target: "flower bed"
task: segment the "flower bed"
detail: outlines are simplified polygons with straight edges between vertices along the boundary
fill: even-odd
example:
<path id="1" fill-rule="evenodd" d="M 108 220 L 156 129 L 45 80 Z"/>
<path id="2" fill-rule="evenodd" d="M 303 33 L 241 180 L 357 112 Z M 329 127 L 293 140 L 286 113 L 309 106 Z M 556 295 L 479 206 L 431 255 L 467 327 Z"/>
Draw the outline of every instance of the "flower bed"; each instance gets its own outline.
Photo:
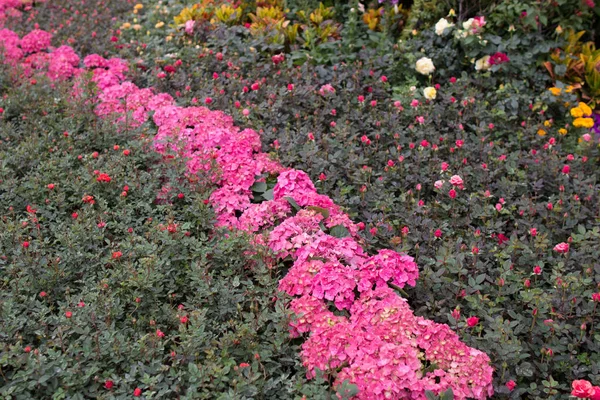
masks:
<path id="1" fill-rule="evenodd" d="M 367 387 L 404 396 L 402 387 L 410 382 L 421 390 L 432 389 L 439 393 L 452 385 L 457 396 L 466 395 L 478 385 L 460 380 L 464 369 L 434 373 L 443 360 L 421 362 L 423 376 L 386 374 L 382 387 L 356 366 L 374 365 L 374 358 L 397 360 L 416 369 L 418 358 L 438 350 L 412 340 L 444 326 L 415 317 L 395 293 L 402 292 L 418 315 L 451 325 L 467 344 L 487 352 L 495 369 L 494 390 L 501 395 L 520 396 L 560 395 L 575 378 L 595 379 L 595 335 L 597 294 L 596 251 L 593 244 L 597 239 L 597 144 L 594 135 L 586 132 L 593 122 L 590 107 L 578 101 L 575 89 L 558 82 L 547 91 L 550 78 L 528 67 L 550 50 L 543 33 L 528 31 L 528 18 L 522 17 L 518 35 L 499 38 L 490 31 L 503 32 L 502 18 L 492 14 L 490 18 L 478 16 L 459 22 L 449 17 L 409 40 L 400 59 L 408 62 L 415 78 L 393 92 L 386 71 L 391 61 L 374 58 L 362 64 L 294 68 L 292 54 L 238 56 L 240 30 L 218 30 L 211 50 L 186 47 L 188 29 L 177 45 L 154 46 L 155 55 L 181 51 L 172 61 L 141 59 L 136 62 L 137 71 L 127 71 L 121 62 L 94 56 L 84 62 L 103 91 L 96 112 L 126 131 L 147 125 L 148 114 L 158 129 L 155 146 L 159 152 L 174 151 L 187 158 L 188 175 L 220 166 L 213 180 L 219 188 L 210 196 L 220 227 L 251 233 L 255 251 L 266 257 L 274 269 L 289 270 L 279 288 L 295 298 L 290 309 L 311 316 L 292 321 L 291 334 L 309 337 L 301 350 L 310 377 L 319 377 L 319 369 L 335 375 L 339 391 L 348 382 L 355 382 L 363 395 Z M 382 304 L 403 316 L 409 336 L 393 335 L 383 343 L 375 340 L 380 331 L 402 323 L 374 311 Z M 62 61 L 54 63 L 50 78 L 80 74 L 73 52 L 63 49 Z M 135 53 L 125 38 L 137 36 L 117 31 L 111 51 Z M 174 97 L 180 105 L 202 99 L 208 107 L 225 110 L 236 119 L 199 107 L 175 107 Z M 159 95 L 121 80 L 127 75 L 142 87 L 149 83 L 169 93 Z M 54 58 L 43 55 L 28 58 L 32 70 Z M 344 207 L 359 224 L 355 224 L 330 198 L 318 195 L 314 185 Z M 411 288 L 416 277 L 415 261 L 421 266 L 415 289 Z M 464 348 L 449 334 L 460 356 Z M 381 324 L 365 323 L 364 318 L 380 318 Z M 234 125 L 249 126 L 262 133 L 238 129 Z M 459 65 L 465 57 L 473 57 L 468 66 Z M 484 397 L 489 387 L 470 395 Z M 592 393 L 581 383 L 580 395 Z M 393 245 L 397 252 L 379 250 Z M 369 347 L 367 355 L 355 350 Z M 295 165 L 294 171 L 280 165 Z"/>
<path id="2" fill-rule="evenodd" d="M 294 335 L 311 333 L 303 348 L 303 358 L 309 376 L 314 376 L 316 368 L 336 376 L 335 387 L 347 380 L 359 387 L 358 398 L 423 397 L 426 390 L 439 393 L 451 388 L 457 398 L 484 398 L 492 394 L 490 361 L 485 354 L 464 345 L 448 327 L 414 316 L 405 302 L 387 284 L 402 288 L 406 283 L 414 285 L 419 272 L 411 258 L 385 249 L 375 256 L 369 258 L 361 248 L 356 235 L 358 229 L 328 197 L 318 194 L 306 173 L 285 169 L 260 152 L 260 137 L 252 130 L 239 130 L 225 114 L 197 107 L 183 108 L 175 106 L 170 96 L 154 93 L 123 81 L 127 66 L 120 60 L 91 55 L 83 62 L 93 73 L 93 80 L 100 90 L 96 114 L 109 117 L 125 129 L 144 123 L 150 111 L 154 111 L 153 119 L 158 128 L 155 145 L 158 151 L 164 152 L 169 138 L 184 144 L 174 149 L 187 159 L 188 174 L 210 169 L 214 161 L 219 167 L 219 174 L 214 176 L 219 188 L 211 196 L 219 226 L 255 232 L 256 245 L 266 244 L 279 258 L 291 257 L 293 261 L 289 274 L 303 276 L 300 281 L 285 277 L 279 286 L 292 295 L 303 295 L 292 303 L 292 309 L 299 317 L 292 324 Z M 66 46 L 46 53 L 52 35 L 37 29 L 20 39 L 9 31 L 2 31 L 2 36 L 10 39 L 8 63 L 22 67 L 26 75 L 34 76 L 33 69 L 37 68 L 51 79 L 66 79 L 83 72 L 78 70 L 79 58 Z M 278 181 L 272 189 L 272 199 L 252 204 L 252 187 L 265 181 L 263 174 Z M 328 301 L 333 301 L 335 308 L 349 312 L 348 316 L 336 315 L 329 310 Z M 107 174 L 100 174 L 97 182 L 111 182 Z M 434 366 L 430 372 L 423 369 L 422 359 Z M 134 119 L 130 123 L 125 117 L 130 110 Z M 356 290 L 361 295 L 355 300 Z"/>

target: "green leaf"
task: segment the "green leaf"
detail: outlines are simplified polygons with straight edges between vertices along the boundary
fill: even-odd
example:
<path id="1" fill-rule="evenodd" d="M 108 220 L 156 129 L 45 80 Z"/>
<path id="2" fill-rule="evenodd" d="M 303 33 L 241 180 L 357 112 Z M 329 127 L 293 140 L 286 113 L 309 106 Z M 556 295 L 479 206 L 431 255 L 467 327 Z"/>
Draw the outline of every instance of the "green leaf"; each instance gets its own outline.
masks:
<path id="1" fill-rule="evenodd" d="M 452 400 L 454 399 L 453 390 L 450 388 L 440 396 L 441 398 L 441 400 Z"/>
<path id="2" fill-rule="evenodd" d="M 330 215 L 330 214 L 329 210 L 326 209 L 321 207 L 313 206 L 307 206 L 306 209 L 315 211 L 322 214 L 324 218 L 328 218 Z"/>
<path id="3" fill-rule="evenodd" d="M 267 184 L 264 182 L 255 182 L 250 189 L 254 192 L 259 193 L 264 193 L 267 189 Z"/>
<path id="4" fill-rule="evenodd" d="M 301 208 L 293 198 L 289 197 L 285 197 L 285 200 L 288 201 L 288 202 L 295 211 L 299 211 Z"/>
<path id="5" fill-rule="evenodd" d="M 272 188 L 266 191 L 262 194 L 263 199 L 268 200 L 266 201 L 273 200 L 273 190 Z"/>
<path id="6" fill-rule="evenodd" d="M 433 391 L 427 390 L 425 391 L 425 395 L 427 399 L 428 400 L 436 400 L 437 398 L 437 397 Z"/>
<path id="7" fill-rule="evenodd" d="M 344 380 L 340 386 L 338 386 L 337 390 L 337 394 L 342 397 L 340 398 L 343 399 L 350 399 L 358 394 L 359 392 L 357 385 L 353 384 L 351 384 L 348 380 Z"/>
<path id="8" fill-rule="evenodd" d="M 475 280 L 477 284 L 479 284 L 483 283 L 486 277 L 486 274 L 481 274 L 477 276 Z"/>
<path id="9" fill-rule="evenodd" d="M 341 225 L 337 225 L 331 228 L 330 229 L 329 234 L 334 237 L 339 238 L 344 238 L 350 236 L 350 234 L 348 230 L 345 226 Z"/>

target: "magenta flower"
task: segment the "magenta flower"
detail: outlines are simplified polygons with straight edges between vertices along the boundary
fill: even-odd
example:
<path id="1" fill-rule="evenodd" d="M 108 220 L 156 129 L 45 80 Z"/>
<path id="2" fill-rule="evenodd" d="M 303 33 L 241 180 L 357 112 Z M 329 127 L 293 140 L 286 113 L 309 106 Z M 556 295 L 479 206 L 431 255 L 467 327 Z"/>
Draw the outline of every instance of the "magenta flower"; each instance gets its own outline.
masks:
<path id="1" fill-rule="evenodd" d="M 566 253 L 568 252 L 570 247 L 568 243 L 564 242 L 558 244 L 554 247 L 554 251 L 558 252 L 559 253 Z"/>

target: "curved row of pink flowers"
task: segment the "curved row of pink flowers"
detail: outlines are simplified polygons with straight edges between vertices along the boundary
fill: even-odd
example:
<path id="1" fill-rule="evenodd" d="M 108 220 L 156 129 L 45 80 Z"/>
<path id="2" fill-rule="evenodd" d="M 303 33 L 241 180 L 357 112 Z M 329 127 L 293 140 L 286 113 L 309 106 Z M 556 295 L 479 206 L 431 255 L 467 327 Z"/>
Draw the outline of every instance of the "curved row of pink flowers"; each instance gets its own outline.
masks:
<path id="1" fill-rule="evenodd" d="M 334 375 L 336 385 L 346 380 L 359 386 L 358 399 L 424 399 L 426 389 L 439 393 L 452 387 L 456 399 L 472 398 L 483 399 L 492 395 L 492 369 L 487 355 L 462 343 L 450 327 L 414 315 L 407 303 L 392 287 L 414 286 L 418 275 L 418 269 L 411 256 L 384 249 L 372 257 L 365 253 L 358 235 L 359 228 L 329 197 L 318 194 L 312 181 L 304 171 L 285 168 L 261 151 L 261 140 L 256 131 L 234 127 L 232 118 L 220 112 L 201 107 L 180 107 L 167 93 L 155 94 L 152 89 L 141 89 L 126 80 L 127 63 L 119 59 L 106 59 L 98 55 L 85 56 L 82 68 L 79 56 L 68 46 L 50 47 L 51 34 L 37 29 L 20 38 L 15 32 L 0 29 L 0 43 L 4 44 L 5 62 L 20 66 L 28 78 L 35 79 L 36 74 L 45 74 L 52 80 L 72 79 L 89 70 L 99 90 L 96 109 L 98 115 L 137 127 L 151 118 L 158 128 L 154 143 L 157 151 L 164 152 L 170 147 L 188 160 L 188 173 L 204 171 L 212 174 L 219 187 L 210 197 L 220 226 L 250 233 L 256 246 L 267 248 L 276 258 L 293 260 L 289 273 L 280 282 L 279 289 L 294 297 L 289 306 L 296 316 L 290 324 L 291 336 L 306 336 L 301 355 L 309 377 L 314 377 L 318 369 Z M 266 176 L 277 177 L 272 200 L 254 204 L 251 187 L 257 182 L 264 181 Z M 346 227 L 349 236 L 340 238 L 328 234 L 329 228 Z M 345 310 L 344 316 L 336 315 L 332 309 Z M 76 93 L 81 80 L 73 79 Z"/>

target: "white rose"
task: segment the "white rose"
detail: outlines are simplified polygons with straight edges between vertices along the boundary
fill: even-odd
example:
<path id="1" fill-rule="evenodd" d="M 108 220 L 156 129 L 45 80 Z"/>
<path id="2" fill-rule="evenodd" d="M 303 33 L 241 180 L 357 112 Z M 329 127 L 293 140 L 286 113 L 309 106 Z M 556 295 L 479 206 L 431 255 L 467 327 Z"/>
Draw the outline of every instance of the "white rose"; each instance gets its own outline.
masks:
<path id="1" fill-rule="evenodd" d="M 436 97 L 437 92 L 435 88 L 433 87 L 428 87 L 423 90 L 423 91 L 425 98 L 429 100 L 434 100 Z"/>
<path id="2" fill-rule="evenodd" d="M 444 34 L 445 30 L 454 26 L 454 24 L 450 24 L 445 18 L 441 18 L 436 24 L 435 27 L 435 31 L 438 36 L 442 36 Z"/>
<path id="3" fill-rule="evenodd" d="M 424 75 L 430 75 L 435 69 L 435 67 L 431 59 L 426 57 L 423 57 L 417 61 L 416 64 L 416 71 Z"/>
<path id="4" fill-rule="evenodd" d="M 463 23 L 463 29 L 470 31 L 472 27 L 474 20 L 475 19 L 471 18 L 464 22 Z"/>
<path id="5" fill-rule="evenodd" d="M 489 62 L 490 56 L 488 55 L 478 59 L 475 63 L 475 69 L 478 71 L 484 71 L 488 70 L 491 66 Z"/>

